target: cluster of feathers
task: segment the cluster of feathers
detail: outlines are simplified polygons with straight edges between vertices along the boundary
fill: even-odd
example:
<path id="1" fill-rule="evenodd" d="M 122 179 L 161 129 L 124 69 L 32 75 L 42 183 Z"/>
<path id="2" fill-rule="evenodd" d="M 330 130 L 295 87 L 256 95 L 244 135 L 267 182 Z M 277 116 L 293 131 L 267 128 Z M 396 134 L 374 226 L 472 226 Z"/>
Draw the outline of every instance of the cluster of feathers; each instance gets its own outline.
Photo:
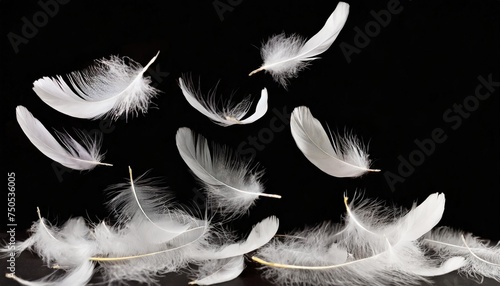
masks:
<path id="1" fill-rule="evenodd" d="M 347 212 L 343 224 L 324 224 L 286 235 L 275 236 L 278 230 L 278 218 L 270 217 L 255 225 L 246 239 L 239 240 L 222 226 L 225 220 L 235 219 L 248 212 L 259 197 L 280 199 L 281 195 L 265 193 L 262 178 L 265 172 L 252 162 L 243 160 L 230 148 L 211 143 L 188 128 L 184 127 L 177 130 L 176 143 L 180 155 L 206 194 L 207 204 L 214 213 L 221 214 L 224 220 L 217 222 L 207 215 L 194 214 L 173 203 L 170 192 L 144 176 L 134 179 L 130 168 L 128 182 L 112 186 L 108 190 L 113 196 L 107 205 L 115 216 L 115 223 L 90 223 L 81 218 L 72 218 L 60 227 L 52 225 L 39 214 L 39 220 L 32 225 L 30 238 L 14 246 L 17 254 L 29 249 L 38 254 L 48 266 L 66 271 L 63 276 L 51 275 L 36 281 L 27 281 L 14 275 L 8 276 L 23 285 L 86 285 L 98 271 L 104 283 L 121 283 L 129 280 L 155 284 L 159 275 L 170 272 L 188 271 L 194 279 L 190 284 L 211 285 L 236 278 L 244 270 L 244 255 L 256 251 L 252 259 L 262 265 L 264 276 L 278 284 L 345 285 L 385 285 L 392 283 L 411 285 L 456 270 L 475 278 L 490 277 L 500 282 L 500 245 L 493 246 L 469 234 L 445 228 L 433 229 L 442 217 L 445 201 L 444 194 L 432 194 L 421 204 L 406 212 L 387 208 L 371 201 L 345 202 Z M 157 53 L 145 67 L 131 59 L 114 56 L 99 60 L 88 69 L 53 78 L 45 77 L 34 82 L 33 89 L 40 99 L 57 111 L 73 117 L 86 119 L 131 117 L 147 112 L 149 104 L 159 91 L 150 85 L 151 79 L 143 75 L 157 57 Z M 358 138 L 351 134 L 329 134 L 305 105 L 294 108 L 290 121 L 290 131 L 297 146 L 312 164 L 330 176 L 354 178 L 379 169 L 373 169 L 366 149 Z M 340 2 L 319 32 L 308 40 L 296 35 L 287 36 L 282 34 L 271 37 L 261 48 L 263 65 L 249 74 L 264 71 L 270 73 L 274 80 L 286 89 L 290 80 L 332 45 L 346 22 L 349 11 L 349 4 Z M 77 131 L 78 138 L 58 131 L 53 136 L 24 106 L 17 106 L 16 114 L 19 125 L 33 145 L 49 158 L 71 169 L 90 170 L 98 166 L 113 166 L 102 162 L 101 139 Z M 216 124 L 225 127 L 252 123 L 264 116 L 268 108 L 268 91 L 263 87 L 259 101 L 255 105 L 250 96 L 236 103 L 229 99 L 220 104 L 216 99 L 215 90 L 205 96 L 186 75 L 178 79 L 179 88 L 189 104 Z M 11 248 L 5 247 L 2 252 L 10 256 Z"/>

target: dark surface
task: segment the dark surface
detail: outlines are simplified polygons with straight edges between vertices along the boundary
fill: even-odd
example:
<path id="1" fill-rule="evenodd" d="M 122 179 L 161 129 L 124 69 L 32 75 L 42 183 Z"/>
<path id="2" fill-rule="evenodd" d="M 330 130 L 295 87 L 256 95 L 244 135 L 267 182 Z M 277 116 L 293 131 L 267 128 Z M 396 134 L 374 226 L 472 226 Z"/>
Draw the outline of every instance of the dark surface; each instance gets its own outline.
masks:
<path id="1" fill-rule="evenodd" d="M 500 82 L 500 2 L 495 0 L 467 1 L 401 1 L 402 10 L 361 49 L 347 60 L 340 47 L 342 43 L 354 46 L 358 27 L 362 29 L 374 19 L 373 13 L 386 9 L 388 1 L 352 1 L 348 21 L 334 44 L 284 89 L 273 82 L 269 74 L 246 75 L 261 64 L 258 46 L 271 35 L 282 32 L 311 36 L 320 29 L 336 5 L 335 1 L 101 1 L 68 1 L 15 50 L 7 37 L 11 32 L 21 36 L 25 18 L 29 20 L 43 8 L 35 1 L 0 1 L 2 43 L 0 56 L 3 132 L 1 143 L 1 160 L 4 171 L 16 173 L 16 223 L 18 232 L 23 232 L 37 219 L 36 206 L 52 223 L 61 224 L 70 217 L 83 216 L 94 222 L 110 218 L 110 213 L 103 204 L 109 199 L 103 191 L 108 185 L 125 182 L 129 165 L 137 176 L 151 169 L 151 176 L 162 177 L 180 204 L 204 205 L 196 183 L 178 154 L 175 144 L 175 133 L 179 127 L 189 127 L 211 140 L 240 150 L 242 157 L 252 153 L 265 171 L 263 179 L 267 192 L 281 194 L 282 200 L 260 199 L 248 214 L 227 226 L 242 234 L 247 233 L 253 224 L 273 214 L 280 218 L 280 233 L 329 220 L 339 222 L 344 212 L 342 194 L 363 191 L 366 197 L 386 201 L 388 205 L 409 208 L 415 200 L 421 202 L 432 192 L 446 193 L 446 211 L 439 225 L 447 225 L 493 240 L 500 240 L 499 131 L 499 111 L 498 86 L 490 97 L 464 116 L 443 118 L 452 109 L 474 95 L 481 76 Z M 159 49 L 161 53 L 149 73 L 156 87 L 162 91 L 146 115 L 111 123 L 71 118 L 52 109 L 40 100 L 32 90 L 32 82 L 44 76 L 54 76 L 85 68 L 97 59 L 114 55 L 127 56 L 144 65 Z M 367 143 L 374 167 L 383 171 L 354 179 L 340 179 L 328 176 L 307 161 L 293 142 L 287 121 L 269 138 L 262 136 L 280 116 L 275 115 L 301 105 L 309 106 L 314 116 L 335 131 L 351 130 Z M 25 105 L 48 129 L 65 130 L 73 134 L 73 128 L 101 133 L 107 162 L 115 164 L 113 168 L 99 167 L 89 172 L 66 171 L 35 149 L 20 129 L 15 119 L 16 105 Z M 177 77 L 186 72 L 201 80 L 203 90 L 208 91 L 220 80 L 219 89 L 221 96 L 229 96 L 234 90 L 236 100 L 250 94 L 256 99 L 264 86 L 269 90 L 269 112 L 252 125 L 223 128 L 212 123 L 187 103 L 176 83 Z M 407 160 L 418 148 L 415 141 L 429 139 L 435 129 L 443 130 L 447 138 L 404 176 L 398 169 L 402 160 Z M 38 260 L 24 253 L 18 261 L 19 275 L 32 280 L 47 273 Z M 251 263 L 242 276 L 226 285 L 263 285 Z M 437 285 L 476 285 L 455 275 L 435 279 Z M 186 285 L 187 279 L 172 274 L 163 281 L 165 285 Z M 402 180 L 391 187 L 385 178 L 390 174 L 400 175 Z M 232 5 L 228 11 L 218 13 L 213 4 L 221 2 Z M 268 143 L 252 147 L 252 137 Z M 8 221 L 1 220 L 0 229 L 5 235 Z M 0 217 L 5 217 L 7 200 L 0 208 Z"/>

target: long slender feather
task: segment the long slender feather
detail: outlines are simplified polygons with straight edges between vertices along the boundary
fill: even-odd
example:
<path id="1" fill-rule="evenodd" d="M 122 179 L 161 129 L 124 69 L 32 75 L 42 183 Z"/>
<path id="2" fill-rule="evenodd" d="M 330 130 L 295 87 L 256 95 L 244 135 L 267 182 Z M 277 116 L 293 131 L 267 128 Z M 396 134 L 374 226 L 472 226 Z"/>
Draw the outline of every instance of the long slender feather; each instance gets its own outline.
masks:
<path id="1" fill-rule="evenodd" d="M 159 91 L 150 85 L 151 81 L 149 77 L 144 77 L 145 72 L 158 56 L 159 51 L 145 67 L 130 59 L 113 56 L 109 59 L 98 60 L 95 65 L 85 70 L 73 72 L 67 75 L 69 84 L 60 75 L 55 78 L 44 77 L 34 82 L 33 90 L 45 103 L 60 112 L 73 117 L 80 118 L 95 119 L 103 117 L 110 117 L 115 120 L 124 114 L 127 119 L 129 115 L 136 115 L 140 112 L 145 113 L 152 97 Z"/>
<path id="2" fill-rule="evenodd" d="M 48 157 L 66 167 L 77 170 L 89 170 L 98 165 L 112 166 L 111 164 L 101 163 L 103 155 L 99 154 L 101 141 L 98 139 L 94 140 L 90 136 L 83 133 L 79 134 L 83 142 L 83 146 L 70 136 L 64 133 L 56 133 L 63 145 L 61 145 L 37 119 L 23 106 L 16 107 L 16 115 L 18 123 L 25 134 L 35 147 Z"/>
<path id="3" fill-rule="evenodd" d="M 176 142 L 180 155 L 191 170 L 204 186 L 211 204 L 217 208 L 222 212 L 229 215 L 240 215 L 244 213 L 253 205 L 255 200 L 260 196 L 279 198 L 281 196 L 263 193 L 263 186 L 259 181 L 261 173 L 252 171 L 248 163 L 242 161 L 238 158 L 230 153 L 224 148 L 214 147 L 212 156 L 206 139 L 200 135 L 196 136 L 195 133 L 188 128 L 180 128 L 177 133 L 176 138 Z"/>
<path id="4" fill-rule="evenodd" d="M 261 48 L 261 55 L 264 62 L 261 67 L 248 74 L 252 75 L 260 71 L 265 70 L 271 74 L 274 80 L 278 82 L 286 88 L 287 84 L 287 79 L 297 76 L 298 72 L 307 66 L 309 61 L 319 58 L 317 56 L 325 51 L 332 45 L 346 22 L 349 11 L 349 4 L 343 2 L 339 2 L 336 8 L 326 22 L 321 30 L 307 41 L 300 37 L 295 35 L 287 37 L 283 34 L 274 36 L 267 41 Z"/>
<path id="5" fill-rule="evenodd" d="M 255 112 L 247 118 L 243 119 L 247 114 L 252 104 L 248 97 L 235 105 L 231 101 L 227 101 L 224 107 L 221 110 L 217 105 L 214 98 L 215 94 L 215 90 L 205 99 L 199 90 L 195 90 L 190 78 L 179 78 L 179 85 L 186 99 L 194 108 L 217 124 L 225 127 L 237 124 L 246 124 L 253 123 L 264 115 L 267 111 L 268 106 L 267 102 L 268 98 L 268 93 L 266 87 L 262 90 L 260 98 L 256 106 Z"/>
<path id="6" fill-rule="evenodd" d="M 201 285 L 210 285 L 224 282 L 232 280 L 239 276 L 244 269 L 244 259 L 243 255 L 225 259 L 216 260 L 204 261 L 197 271 L 196 279 L 187 284 L 194 285 L 192 284 Z"/>
<path id="7" fill-rule="evenodd" d="M 366 152 L 357 138 L 353 135 L 349 135 L 345 137 L 335 136 L 330 139 L 319 121 L 313 117 L 309 109 L 303 105 L 294 109 L 291 118 L 291 133 L 298 147 L 310 162 L 324 172 L 332 176 L 339 177 L 357 177 L 362 175 L 367 172 L 377 172 L 380 170 L 374 169 L 370 169 L 370 161 Z"/>

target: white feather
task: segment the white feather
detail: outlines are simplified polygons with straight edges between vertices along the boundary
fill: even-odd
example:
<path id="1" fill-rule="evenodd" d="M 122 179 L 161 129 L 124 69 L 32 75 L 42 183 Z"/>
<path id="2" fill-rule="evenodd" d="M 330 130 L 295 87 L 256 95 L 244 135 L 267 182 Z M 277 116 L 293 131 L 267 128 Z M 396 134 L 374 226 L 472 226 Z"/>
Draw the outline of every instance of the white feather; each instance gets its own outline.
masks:
<path id="1" fill-rule="evenodd" d="M 29 286 L 82 286 L 87 285 L 91 278 L 94 272 L 94 264 L 89 261 L 83 261 L 82 264 L 68 271 L 63 275 L 58 277 L 53 274 L 51 274 L 41 279 L 34 281 L 28 281 L 11 274 L 7 274 L 6 277 L 13 279 L 22 285 Z"/>
<path id="2" fill-rule="evenodd" d="M 221 246 L 210 247 L 196 254 L 195 258 L 199 260 L 216 259 L 222 259 L 229 258 L 246 254 L 259 248 L 266 244 L 273 238 L 277 231 L 279 226 L 279 220 L 274 216 L 264 219 L 253 227 L 252 230 L 245 241 L 234 243 L 227 243 Z"/>
<path id="3" fill-rule="evenodd" d="M 168 241 L 173 238 L 188 230 L 194 221 L 186 213 L 176 209 L 170 201 L 172 197 L 170 193 L 156 186 L 158 184 L 150 179 L 146 179 L 144 174 L 134 181 L 131 168 L 129 166 L 129 173 L 130 181 L 125 184 L 117 184 L 107 189 L 114 190 L 115 197 L 108 202 L 108 206 L 117 216 L 119 225 L 126 225 L 128 233 L 138 233 L 137 238 L 143 241 L 143 243 L 159 243 Z"/>
<path id="4" fill-rule="evenodd" d="M 60 112 L 76 118 L 96 119 L 102 117 L 110 117 L 115 120 L 125 113 L 126 119 L 131 114 L 136 115 L 140 112 L 145 113 L 152 97 L 159 91 L 150 85 L 151 81 L 149 77 L 144 77 L 145 72 L 158 56 L 159 52 L 144 68 L 130 58 L 127 65 L 125 58 L 114 56 L 109 59 L 98 60 L 96 64 L 85 70 L 73 72 L 67 75 L 69 84 L 60 75 L 55 78 L 44 77 L 34 82 L 33 90 L 45 103 Z"/>
<path id="5" fill-rule="evenodd" d="M 319 121 L 313 117 L 309 109 L 303 105 L 294 109 L 291 118 L 291 133 L 298 147 L 310 162 L 324 172 L 332 176 L 339 177 L 358 177 L 369 171 L 374 172 L 380 171 L 375 169 L 370 169 L 370 161 L 365 150 L 357 138 L 353 135 L 348 135 L 345 137 L 335 136 L 330 139 Z"/>
<path id="6" fill-rule="evenodd" d="M 16 115 L 18 123 L 25 134 L 35 147 L 41 151 L 44 155 L 66 167 L 77 170 L 89 170 L 93 168 L 97 165 L 102 165 L 113 166 L 102 162 L 103 155 L 99 154 L 101 141 L 99 140 L 93 140 L 90 136 L 83 133 L 79 134 L 83 142 L 83 146 L 66 133 L 56 133 L 63 145 L 63 147 L 34 116 L 23 106 L 16 107 Z"/>
<path id="7" fill-rule="evenodd" d="M 201 285 L 210 285 L 214 284 L 221 283 L 232 280 L 239 276 L 244 269 L 244 259 L 243 255 L 225 259 L 217 260 L 212 260 L 204 262 L 197 270 L 197 278 L 193 281 L 192 281 L 187 284 L 194 285 L 192 284 Z"/>
<path id="8" fill-rule="evenodd" d="M 200 91 L 194 89 L 193 84 L 190 79 L 185 79 L 179 78 L 179 85 L 186 99 L 194 108 L 217 124 L 225 127 L 236 124 L 247 124 L 252 123 L 259 119 L 267 112 L 268 106 L 267 102 L 268 98 L 267 88 L 264 88 L 261 93 L 261 96 L 256 106 L 255 112 L 247 118 L 241 119 L 246 116 L 252 104 L 248 97 L 237 104 L 234 104 L 228 100 L 222 110 L 218 107 L 214 97 L 215 95 L 215 90 L 209 94 L 207 98 L 204 98 Z"/>
<path id="9" fill-rule="evenodd" d="M 451 256 L 462 256 L 466 258 L 466 264 L 458 270 L 461 273 L 476 280 L 481 283 L 484 277 L 493 279 L 500 283 L 500 243 L 494 246 L 489 240 L 480 239 L 469 233 L 465 233 L 445 227 L 440 227 L 425 236 L 424 242 L 426 246 L 437 252 L 437 255 L 443 259 L 447 259 Z"/>
<path id="10" fill-rule="evenodd" d="M 277 35 L 269 39 L 261 48 L 261 55 L 264 62 L 262 66 L 248 74 L 251 75 L 259 71 L 266 70 L 273 76 L 274 80 L 278 82 L 286 88 L 287 80 L 292 77 L 296 77 L 298 72 L 307 66 L 308 62 L 317 58 L 317 56 L 325 51 L 332 45 L 346 22 L 349 12 L 349 4 L 343 2 L 339 2 L 335 10 L 330 16 L 321 30 L 307 41 L 300 37 L 295 35 L 287 37 L 283 34 Z"/>
<path id="11" fill-rule="evenodd" d="M 188 128 L 180 128 L 177 133 L 176 138 L 176 143 L 180 154 L 184 161 L 203 185 L 207 193 L 212 206 L 214 206 L 224 213 L 230 215 L 240 215 L 246 212 L 254 203 L 259 196 L 265 196 L 278 198 L 281 196 L 262 193 L 264 188 L 260 182 L 261 173 L 252 171 L 250 167 L 250 163 L 244 162 L 229 152 L 226 148 L 214 147 L 212 156 L 206 139 L 200 135 L 196 136 L 195 133 Z"/>
<path id="12" fill-rule="evenodd" d="M 33 223 L 30 231 L 32 234 L 28 239 L 22 242 L 18 242 L 15 246 L 15 252 L 18 254 L 28 249 L 37 253 L 47 265 L 66 269 L 70 269 L 80 265 L 97 252 L 97 246 L 91 236 L 91 231 L 82 218 L 74 218 L 69 220 L 60 228 L 53 226 L 39 214 L 40 212 L 37 208 L 39 220 Z M 7 247 L 0 251 L 7 253 L 13 251 Z"/>
<path id="13" fill-rule="evenodd" d="M 430 230 L 435 224 L 436 217 L 441 218 L 444 200 L 440 195 L 434 194 L 420 206 L 403 215 L 396 210 L 384 209 L 380 205 L 369 202 L 365 202 L 355 208 L 347 206 L 348 216 L 345 226 L 333 226 L 326 224 L 315 228 L 297 232 L 285 237 L 283 241 L 276 239 L 269 244 L 258 250 L 257 256 L 252 259 L 267 266 L 263 275 L 281 285 L 374 285 L 379 286 L 394 283 L 400 285 L 415 285 L 422 281 L 427 281 L 426 276 L 441 275 L 457 269 L 463 265 L 464 261 L 462 257 L 452 257 L 440 265 L 426 256 L 418 241 L 417 233 L 421 233 L 425 229 Z M 425 225 L 415 232 L 407 226 L 416 225 L 421 220 Z M 430 214 L 425 214 L 423 210 L 431 210 L 434 206 L 439 210 Z"/>

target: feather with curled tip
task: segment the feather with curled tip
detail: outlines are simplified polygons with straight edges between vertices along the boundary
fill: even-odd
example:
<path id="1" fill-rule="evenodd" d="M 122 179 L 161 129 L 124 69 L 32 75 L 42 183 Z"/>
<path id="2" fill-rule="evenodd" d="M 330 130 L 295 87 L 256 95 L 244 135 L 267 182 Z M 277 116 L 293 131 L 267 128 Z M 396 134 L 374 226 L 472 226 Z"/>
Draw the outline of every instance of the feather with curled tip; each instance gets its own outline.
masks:
<path id="1" fill-rule="evenodd" d="M 159 91 L 150 85 L 151 81 L 149 77 L 144 77 L 145 72 L 158 56 L 159 53 L 144 67 L 131 59 L 120 58 L 114 55 L 109 59 L 98 60 L 95 65 L 81 71 L 76 71 L 67 75 L 69 83 L 64 80 L 62 76 L 57 76 L 56 78 L 44 77 L 34 82 L 33 90 L 44 102 L 56 110 L 67 115 L 78 118 L 95 119 L 103 117 L 109 117 L 115 120 L 124 114 L 127 119 L 130 114 L 146 113 L 151 98 Z"/>
<path id="2" fill-rule="evenodd" d="M 210 285 L 224 282 L 232 280 L 239 276 L 244 269 L 244 259 L 243 255 L 225 259 L 216 260 L 212 260 L 203 262 L 196 272 L 196 279 L 187 284 L 194 285 Z"/>
<path id="3" fill-rule="evenodd" d="M 99 165 L 113 166 L 102 162 L 103 155 L 99 154 L 100 148 L 100 140 L 94 140 L 89 136 L 83 133 L 79 134 L 83 142 L 83 146 L 70 136 L 64 133 L 56 133 L 63 146 L 53 137 L 40 121 L 35 118 L 23 105 L 16 108 L 16 115 L 18 123 L 25 134 L 35 147 L 48 157 L 66 167 L 77 170 L 89 170 Z"/>
<path id="4" fill-rule="evenodd" d="M 180 155 L 193 173 L 200 181 L 203 185 L 208 195 L 210 205 L 215 207 L 225 214 L 232 216 L 240 215 L 247 211 L 254 203 L 259 196 L 264 196 L 277 198 L 281 197 L 277 195 L 263 193 L 263 187 L 259 180 L 262 173 L 255 172 L 250 168 L 249 163 L 245 162 L 229 153 L 227 149 L 214 146 L 212 155 L 206 139 L 200 135 L 196 136 L 195 133 L 188 128 L 180 128 L 177 133 L 176 138 L 176 142 Z"/>
<path id="5" fill-rule="evenodd" d="M 387 285 L 392 283 L 404 285 L 413 285 L 423 281 L 427 281 L 426 277 L 440 275 L 456 270 L 464 264 L 463 257 L 452 257 L 440 264 L 428 258 L 421 248 L 417 236 L 425 231 L 429 231 L 439 220 L 442 214 L 444 197 L 436 194 L 431 196 L 422 204 L 403 215 L 395 210 L 384 209 L 379 205 L 369 202 L 365 202 L 355 208 L 346 204 L 348 215 L 344 226 L 336 226 L 324 225 L 285 236 L 284 241 L 277 238 L 259 250 L 253 260 L 266 266 L 264 276 L 282 285 L 319 285 Z M 421 220 L 425 226 L 420 226 L 415 231 L 409 227 L 417 224 Z M 424 212 L 435 208 L 439 210 L 428 214 Z"/>
<path id="6" fill-rule="evenodd" d="M 310 162 L 324 172 L 332 176 L 339 177 L 357 177 L 362 175 L 367 172 L 377 172 L 377 169 L 370 169 L 370 161 L 366 152 L 357 138 L 351 134 L 345 137 L 335 136 L 330 139 L 326 132 L 319 121 L 313 117 L 309 109 L 305 106 L 295 107 L 291 117 L 291 133 L 298 147 Z"/>
<path id="7" fill-rule="evenodd" d="M 58 276 L 51 274 L 41 279 L 34 281 L 30 281 L 20 278 L 13 274 L 7 274 L 6 277 L 14 280 L 22 285 L 29 286 L 82 286 L 87 285 L 91 278 L 94 272 L 94 264 L 89 261 L 83 261 L 81 265 L 78 266 L 67 271 L 64 275 Z"/>
<path id="8" fill-rule="evenodd" d="M 459 269 L 459 273 L 463 274 L 476 280 L 481 283 L 484 277 L 493 279 L 500 283 L 500 243 L 493 245 L 490 241 L 481 239 L 469 233 L 465 233 L 446 227 L 440 227 L 427 234 L 423 241 L 425 245 L 435 251 L 440 259 L 447 259 L 451 256 L 462 256 L 466 258 L 466 262 L 464 266 Z"/>
<path id="9" fill-rule="evenodd" d="M 343 2 L 339 2 L 336 8 L 326 22 L 321 30 L 307 41 L 300 37 L 295 35 L 288 37 L 282 34 L 271 37 L 261 48 L 261 55 L 264 62 L 261 67 L 251 72 L 249 75 L 264 70 L 272 74 L 273 79 L 286 88 L 287 83 L 287 79 L 297 76 L 298 72 L 308 65 L 309 61 L 316 59 L 318 55 L 326 51 L 332 45 L 346 22 L 349 11 L 349 4 Z"/>
<path id="10" fill-rule="evenodd" d="M 236 124 L 247 124 L 252 123 L 259 119 L 267 112 L 268 104 L 267 105 L 268 95 L 266 87 L 261 91 L 261 96 L 256 106 L 255 112 L 247 118 L 241 119 L 246 116 L 252 104 L 248 97 L 237 104 L 232 104 L 229 100 L 221 111 L 217 106 L 214 99 L 215 90 L 205 98 L 201 95 L 200 91 L 195 90 L 190 79 L 186 78 L 179 78 L 179 85 L 188 103 L 201 113 L 209 118 L 215 123 L 224 127 Z"/>

